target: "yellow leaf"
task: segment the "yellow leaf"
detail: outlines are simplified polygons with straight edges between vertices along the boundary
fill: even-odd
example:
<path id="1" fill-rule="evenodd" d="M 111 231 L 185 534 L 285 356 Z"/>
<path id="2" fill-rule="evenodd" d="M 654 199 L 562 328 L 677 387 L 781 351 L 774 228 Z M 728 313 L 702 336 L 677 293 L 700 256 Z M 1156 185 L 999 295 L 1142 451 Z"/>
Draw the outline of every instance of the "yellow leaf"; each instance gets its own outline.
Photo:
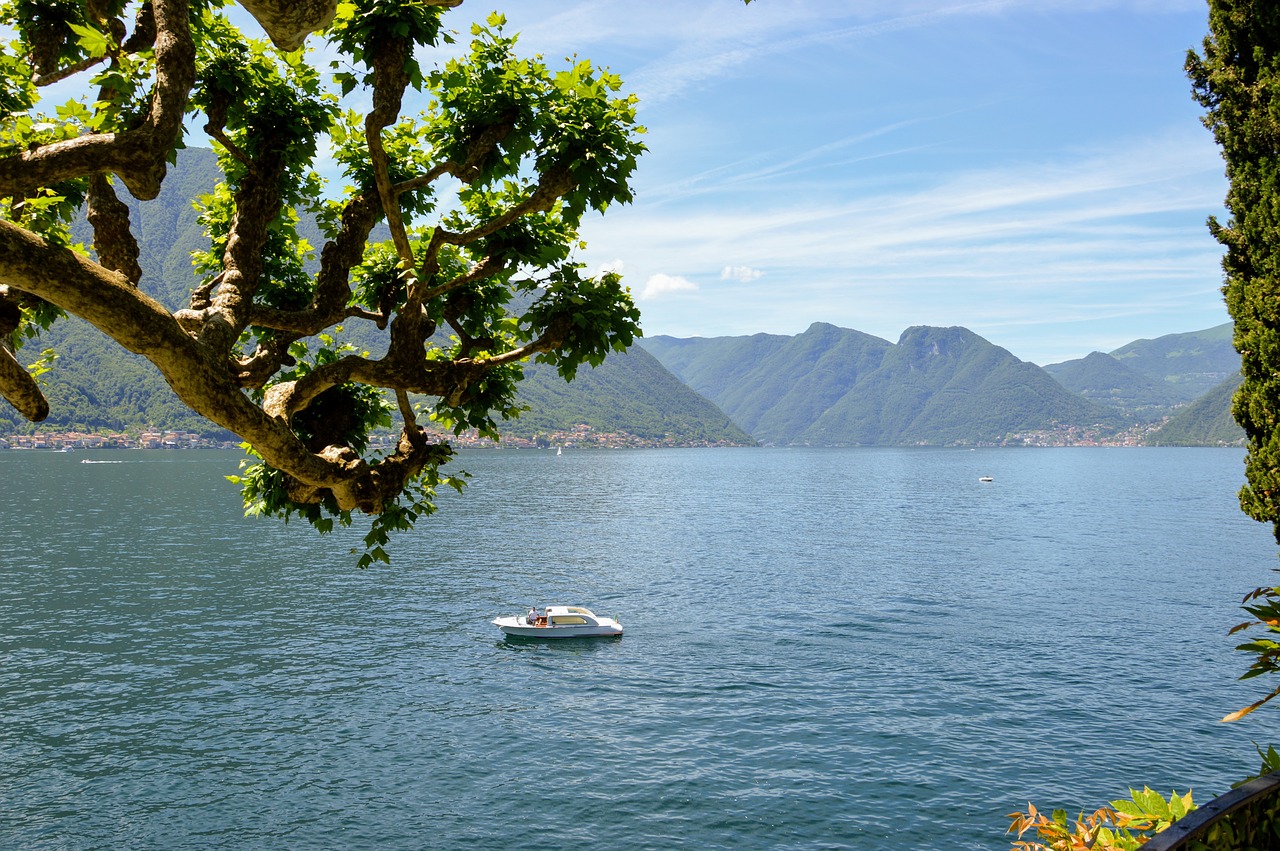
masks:
<path id="1" fill-rule="evenodd" d="M 1280 694 L 1280 687 L 1278 687 L 1265 697 L 1246 707 L 1229 714 L 1221 719 L 1222 722 L 1233 722 L 1247 715 Z"/>

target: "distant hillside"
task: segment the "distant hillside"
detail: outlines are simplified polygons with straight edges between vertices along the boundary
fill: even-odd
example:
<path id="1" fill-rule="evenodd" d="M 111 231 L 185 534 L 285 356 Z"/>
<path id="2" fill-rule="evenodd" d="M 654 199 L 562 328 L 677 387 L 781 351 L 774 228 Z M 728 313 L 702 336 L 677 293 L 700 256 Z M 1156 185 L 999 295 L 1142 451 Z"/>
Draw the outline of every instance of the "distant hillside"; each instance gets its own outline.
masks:
<path id="1" fill-rule="evenodd" d="M 1043 368 L 1068 390 L 1087 399 L 1114 407 L 1142 421 L 1157 421 L 1167 414 L 1172 407 L 1184 401 L 1180 392 L 1166 382 L 1134 369 L 1110 355 L 1094 352 L 1084 358 L 1046 366 Z"/>
<path id="2" fill-rule="evenodd" d="M 726 443 L 751 446 L 756 442 L 715 405 L 689 388 L 640 346 L 633 346 L 628 352 L 611 354 L 598 368 L 582 367 L 572 383 L 566 383 L 553 368 L 542 364 L 527 364 L 519 395 L 520 402 L 531 408 L 501 430 L 507 435 L 529 437 L 544 432 L 567 430 L 578 424 L 590 425 L 595 432 L 623 432 L 647 441 L 680 444 Z"/>
<path id="3" fill-rule="evenodd" d="M 575 382 L 567 385 L 553 370 L 531 364 L 519 398 L 532 409 L 503 430 L 513 435 L 565 430 L 584 423 L 598 431 L 621 432 L 646 440 L 683 443 L 722 442 L 748 444 L 755 442 L 723 413 L 679 381 L 646 352 L 637 350 L 627 355 L 611 355 L 599 368 L 582 367 Z M 187 431 L 224 439 L 231 436 L 184 407 L 149 362 L 118 347 L 95 329 L 78 319 L 67 319 L 23 348 L 19 356 L 26 364 L 35 361 L 43 348 L 54 348 L 61 355 L 43 379 L 52 410 L 47 422 L 33 426 L 0 400 L 0 433 L 29 433 L 39 429 L 90 431 L 138 431 L 148 428 Z M 182 150 L 156 201 L 141 206 L 123 191 L 122 199 L 128 201 L 140 244 L 141 288 L 173 310 L 185 306 L 194 280 L 190 251 L 207 246 L 191 202 L 212 190 L 220 176 L 213 151 L 199 149 Z M 374 351 L 385 348 L 384 335 L 355 323 L 349 335 Z M 72 231 L 76 240 L 91 246 L 92 232 L 83 221 Z M 321 242 L 318 232 L 307 236 L 317 248 Z"/>
<path id="4" fill-rule="evenodd" d="M 801 435 L 801 442 L 828 444 L 945 444 L 1000 441 L 1011 435 L 1049 430 L 1064 424 L 1091 426 L 1114 419 L 1111 414 L 1100 406 L 1068 393 L 1039 367 L 1023 361 L 964 328 L 907 328 L 896 346 L 887 352 L 882 365 L 827 411 Z"/>
<path id="5" fill-rule="evenodd" d="M 41 378 L 52 412 L 43 424 L 31 424 L 0 399 L 0 434 L 29 434 L 41 429 L 63 431 L 100 432 L 138 432 L 150 429 L 190 432 L 218 439 L 231 439 L 231 435 L 191 411 L 179 401 L 155 368 L 144 359 L 123 350 L 90 325 L 78 319 L 61 321 L 52 331 L 20 350 L 19 357 L 25 364 L 35 361 L 43 348 L 52 347 L 60 353 L 52 371 Z"/>
<path id="6" fill-rule="evenodd" d="M 143 358 L 123 350 L 90 325 L 74 317 L 58 323 L 38 339 L 29 341 L 18 354 L 23 363 L 35 362 L 43 349 L 52 348 L 60 354 L 52 370 L 42 378 L 51 407 L 50 417 L 38 426 L 21 418 L 10 406 L 0 401 L 0 433 L 29 433 L 40 428 L 62 430 L 119 432 L 152 428 L 191 432 L 227 440 L 231 435 L 184 407 L 154 367 Z M 210 192 L 220 177 L 214 153 L 206 149 L 193 148 L 180 151 L 177 165 L 170 169 L 157 200 L 141 206 L 126 190 L 117 190 L 128 206 L 139 242 L 139 261 L 144 273 L 138 286 L 171 309 L 183 307 L 195 279 L 189 252 L 198 248 L 208 248 L 191 202 L 199 196 Z M 91 247 L 92 231 L 84 220 L 72 226 L 73 239 Z"/>
<path id="7" fill-rule="evenodd" d="M 1111 356 L 1129 368 L 1162 382 L 1175 392 L 1181 401 L 1191 401 L 1203 395 L 1225 380 L 1239 372 L 1241 358 L 1232 345 L 1232 323 L 1227 323 L 1201 331 L 1167 335 L 1151 340 L 1137 340 L 1111 352 Z"/>
<path id="8" fill-rule="evenodd" d="M 819 323 L 793 338 L 720 338 L 678 341 L 663 337 L 641 342 L 661 360 L 672 357 L 676 374 L 701 376 L 705 384 L 694 385 L 759 440 L 767 442 L 846 445 L 945 444 L 1000 441 L 1015 434 L 1054 429 L 1061 425 L 1115 425 L 1114 412 L 1069 392 L 1036 365 L 1024 362 L 964 328 L 909 328 L 895 345 L 863 333 Z M 728 354 L 768 345 L 764 358 L 731 365 Z"/>
<path id="9" fill-rule="evenodd" d="M 780 335 L 758 334 L 744 337 L 700 338 L 683 339 L 666 336 L 645 337 L 640 344 L 683 382 L 708 398 L 713 398 L 741 381 L 745 365 L 761 362 L 793 338 Z"/>
<path id="10" fill-rule="evenodd" d="M 1245 433 L 1233 418 L 1231 412 L 1232 398 L 1243 377 L 1237 374 L 1228 378 L 1194 402 L 1184 407 L 1161 428 L 1146 438 L 1147 445 L 1177 446 L 1230 445 L 1244 445 Z"/>
<path id="11" fill-rule="evenodd" d="M 695 390 L 718 404 L 736 423 L 760 441 L 772 443 L 793 443 L 815 420 L 852 389 L 864 375 L 877 368 L 892 345 L 883 339 L 818 322 L 796 337 L 762 336 L 684 340 L 660 337 L 640 343 Z"/>
<path id="12" fill-rule="evenodd" d="M 117 183 L 117 192 L 130 209 L 130 218 L 139 242 L 139 263 L 145 273 L 138 286 L 171 310 L 186 306 L 195 275 L 191 260 L 192 250 L 207 250 L 209 243 L 197 221 L 197 213 L 192 203 L 201 196 L 210 193 L 221 178 L 214 151 L 200 148 L 188 148 L 178 152 L 177 164 L 170 168 L 156 200 L 141 204 Z M 82 220 L 72 227 L 73 238 L 92 249 L 92 229 Z"/>
<path id="13" fill-rule="evenodd" d="M 622 432 L 650 441 L 878 444 L 993 442 L 1018 434 L 1067 428 L 1105 429 L 1158 420 L 1185 406 L 1153 439 L 1174 443 L 1232 443 L 1239 435 L 1230 423 L 1228 391 L 1185 405 L 1239 374 L 1239 357 L 1231 346 L 1231 325 L 1133 342 L 1110 353 L 1038 368 L 962 328 L 911 328 L 895 343 L 819 321 L 801 334 L 685 339 L 650 337 L 625 357 L 610 357 L 598 370 L 583 369 L 574 385 L 565 385 L 550 371 L 532 364 L 520 398 L 532 410 L 505 429 L 514 436 L 568 430 L 583 423 L 600 432 Z M 62 355 L 44 379 L 53 410 L 45 428 L 126 431 L 152 427 L 228 436 L 183 407 L 151 365 L 119 348 L 83 322 L 69 319 L 23 349 L 21 359 L 33 363 L 43 348 L 55 348 Z M 205 244 L 191 201 L 211 191 L 220 174 L 211 150 L 182 150 L 157 201 L 141 206 L 126 197 L 139 231 L 144 290 L 172 309 L 184 306 L 194 279 L 189 254 Z M 386 336 L 355 322 L 347 334 L 372 351 L 383 350 Z M 0 404 L 0 433 L 35 430 L 5 404 Z M 91 241 L 84 224 L 73 231 L 78 241 Z"/>
<path id="14" fill-rule="evenodd" d="M 1201 331 L 1167 335 L 1151 340 L 1136 340 L 1106 355 L 1096 352 L 1085 358 L 1046 366 L 1046 370 L 1068 389 L 1088 398 L 1111 406 L 1136 422 L 1154 423 L 1172 417 L 1159 431 L 1149 436 L 1146 441 L 1171 445 L 1213 445 L 1234 443 L 1243 435 L 1230 417 L 1230 390 L 1222 391 L 1223 386 L 1233 388 L 1239 384 L 1240 357 L 1232 345 L 1232 324 L 1228 323 Z"/>

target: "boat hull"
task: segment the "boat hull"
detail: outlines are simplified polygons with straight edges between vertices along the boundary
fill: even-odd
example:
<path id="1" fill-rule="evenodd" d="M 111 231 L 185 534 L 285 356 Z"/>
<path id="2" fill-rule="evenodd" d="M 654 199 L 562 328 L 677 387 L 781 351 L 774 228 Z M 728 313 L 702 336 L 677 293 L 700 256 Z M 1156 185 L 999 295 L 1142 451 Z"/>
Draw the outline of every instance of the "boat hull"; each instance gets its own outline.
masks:
<path id="1" fill-rule="evenodd" d="M 597 624 L 579 625 L 549 625 L 529 626 L 523 619 L 513 618 L 498 618 L 492 621 L 505 635 L 544 639 L 548 639 L 619 636 L 623 634 L 623 628 L 615 621 L 606 619 Z"/>

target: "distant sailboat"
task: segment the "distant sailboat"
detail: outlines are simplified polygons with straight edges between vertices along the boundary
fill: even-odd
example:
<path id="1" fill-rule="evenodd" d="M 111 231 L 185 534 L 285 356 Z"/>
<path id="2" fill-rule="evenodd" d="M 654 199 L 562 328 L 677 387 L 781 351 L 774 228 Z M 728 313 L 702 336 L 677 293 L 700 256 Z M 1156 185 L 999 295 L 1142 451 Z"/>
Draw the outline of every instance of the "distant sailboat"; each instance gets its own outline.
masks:
<path id="1" fill-rule="evenodd" d="M 557 449 L 557 456 L 561 456 L 562 454 L 562 447 L 558 446 Z"/>

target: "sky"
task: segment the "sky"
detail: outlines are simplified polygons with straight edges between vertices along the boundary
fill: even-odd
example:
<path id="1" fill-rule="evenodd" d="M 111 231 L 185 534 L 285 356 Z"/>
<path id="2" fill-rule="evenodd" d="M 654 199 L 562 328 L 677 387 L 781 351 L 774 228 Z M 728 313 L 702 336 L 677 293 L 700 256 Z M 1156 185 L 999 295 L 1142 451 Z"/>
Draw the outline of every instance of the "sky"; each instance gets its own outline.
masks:
<path id="1" fill-rule="evenodd" d="M 1204 226 L 1208 215 L 1223 215 L 1224 167 L 1182 69 L 1188 48 L 1199 49 L 1208 27 L 1204 0 L 758 0 L 747 7 L 738 0 L 513 0 L 504 4 L 467 0 L 445 20 L 461 32 L 497 7 L 526 52 L 542 54 L 553 67 L 572 54 L 611 68 L 638 97 L 648 150 L 635 177 L 635 202 L 589 218 L 582 229 L 589 246 L 578 258 L 591 269 L 618 269 L 637 300 L 646 336 L 702 337 L 801 333 L 816 321 L 851 328 L 895 342 L 910 325 L 964 326 L 1022 359 L 1044 365 L 1117 348 L 1133 340 L 1206 329 L 1229 321 L 1221 296 L 1221 251 Z"/>
<path id="2" fill-rule="evenodd" d="M 801 333 L 814 322 L 827 322 L 894 341 L 911 325 L 964 326 L 1024 360 L 1043 365 L 1113 350 L 1135 340 L 1206 329 L 1229 321 L 1222 299 L 1221 249 L 1204 225 L 1210 215 L 1220 215 L 1227 188 L 1221 159 L 1182 69 L 1188 49 L 1199 49 L 1207 29 L 1206 0 L 753 0 L 473 0 L 466 0 L 444 20 L 465 38 L 473 21 L 502 10 L 524 53 L 543 55 L 554 70 L 571 54 L 610 68 L 637 97 L 648 149 L 633 180 L 635 201 L 587 218 L 581 231 L 589 246 L 576 258 L 591 270 L 619 270 L 637 300 L 646 336 L 703 337 Z M 457 44 L 418 56 L 426 67 L 463 51 Z M 257 24 L 240 12 L 248 35 Z"/>

